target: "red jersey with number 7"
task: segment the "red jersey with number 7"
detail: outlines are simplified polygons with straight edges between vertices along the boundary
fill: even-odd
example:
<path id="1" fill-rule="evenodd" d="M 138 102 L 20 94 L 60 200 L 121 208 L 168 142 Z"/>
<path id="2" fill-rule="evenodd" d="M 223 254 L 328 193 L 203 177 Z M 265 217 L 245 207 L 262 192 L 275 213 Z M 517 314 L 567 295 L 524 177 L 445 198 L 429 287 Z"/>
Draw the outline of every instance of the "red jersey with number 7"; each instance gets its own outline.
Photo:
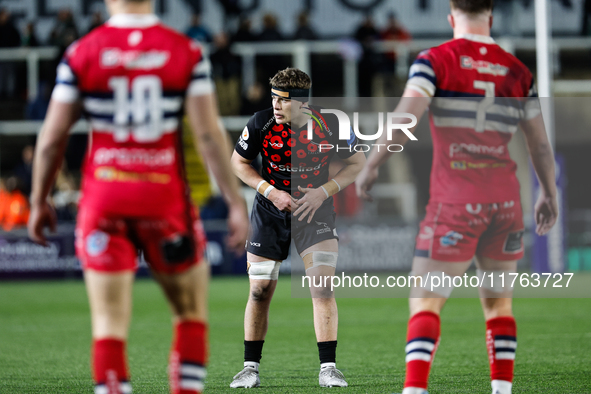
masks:
<path id="1" fill-rule="evenodd" d="M 203 50 L 198 44 L 160 23 L 155 15 L 118 14 L 114 16 L 106 23 L 70 46 L 58 68 L 57 83 L 51 99 L 69 103 L 80 101 L 84 114 L 90 125 L 91 131 L 83 173 L 81 205 L 116 215 L 138 216 L 157 215 L 186 208 L 187 186 L 185 180 L 179 130 L 185 97 L 209 94 L 213 91 L 209 61 L 204 57 Z"/>
<path id="2" fill-rule="evenodd" d="M 430 106 L 430 121 L 434 152 L 430 184 L 430 201 L 446 203 L 493 203 L 519 199 L 519 184 L 515 174 L 516 165 L 509 155 L 508 144 L 522 119 L 530 119 L 540 114 L 533 77 L 531 73 L 523 63 L 497 45 L 491 37 L 475 35 L 466 35 L 420 53 L 411 68 L 407 88 L 415 90 L 432 99 Z"/>

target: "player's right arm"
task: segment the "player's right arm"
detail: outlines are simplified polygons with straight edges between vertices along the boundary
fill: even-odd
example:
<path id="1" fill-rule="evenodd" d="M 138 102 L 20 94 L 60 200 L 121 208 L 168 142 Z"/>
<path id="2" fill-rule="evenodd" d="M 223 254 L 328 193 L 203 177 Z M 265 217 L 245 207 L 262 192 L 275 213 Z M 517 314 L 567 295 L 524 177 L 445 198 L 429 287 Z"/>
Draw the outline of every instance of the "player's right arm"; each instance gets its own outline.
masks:
<path id="1" fill-rule="evenodd" d="M 415 116 L 418 124 L 421 118 L 427 109 L 436 91 L 437 79 L 435 71 L 431 59 L 430 49 L 419 54 L 409 71 L 409 77 L 402 97 L 395 110 L 396 113 L 407 113 Z M 368 201 L 372 201 L 372 197 L 368 192 L 370 191 L 377 179 L 380 166 L 384 164 L 392 153 L 385 149 L 373 149 L 369 156 L 363 169 L 358 176 L 356 180 L 356 189 L 358 196 Z M 400 130 L 395 130 L 390 141 L 387 140 L 387 134 L 383 133 L 376 143 L 377 146 L 384 146 L 388 144 L 395 144 L 404 145 L 408 140 L 408 136 Z M 408 122 L 408 118 L 402 119 L 394 119 L 394 123 L 402 124 Z M 410 130 L 413 134 L 416 126 Z"/>
<path id="2" fill-rule="evenodd" d="M 536 232 L 539 236 L 548 233 L 557 220 L 558 213 L 557 194 L 555 179 L 554 155 L 545 130 L 543 119 L 541 114 L 539 114 L 530 119 L 527 118 L 519 122 L 525 136 L 527 146 L 532 163 L 540 184 L 540 194 L 534 208 L 534 213 L 536 225 Z"/>
<path id="3" fill-rule="evenodd" d="M 261 175 L 251 165 L 253 159 L 247 159 L 235 150 L 231 159 L 232 166 L 235 174 L 239 178 L 247 185 L 260 193 L 264 193 L 263 187 L 272 187 L 269 185 L 260 185 L 265 182 Z M 291 197 L 290 194 L 284 191 L 274 188 L 270 192 L 267 197 L 280 211 L 291 212 L 293 207 L 295 211 L 295 203 Z"/>
<path id="4" fill-rule="evenodd" d="M 33 164 L 31 200 L 31 208 L 28 226 L 28 234 L 33 241 L 42 245 L 48 245 L 43 233 L 44 227 L 49 227 L 52 231 L 56 231 L 56 218 L 55 213 L 48 203 L 47 199 L 62 161 L 67 144 L 69 131 L 73 124 L 79 119 L 81 106 L 78 101 L 61 101 L 54 96 L 50 102 L 46 117 L 37 140 Z M 55 91 L 61 89 L 59 84 Z"/>

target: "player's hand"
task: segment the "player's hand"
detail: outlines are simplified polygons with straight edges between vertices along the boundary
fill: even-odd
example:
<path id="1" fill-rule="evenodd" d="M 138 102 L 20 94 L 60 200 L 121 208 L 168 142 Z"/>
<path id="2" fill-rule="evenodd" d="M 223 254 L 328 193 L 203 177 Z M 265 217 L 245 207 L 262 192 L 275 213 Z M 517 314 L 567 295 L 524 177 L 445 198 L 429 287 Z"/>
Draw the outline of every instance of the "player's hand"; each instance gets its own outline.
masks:
<path id="1" fill-rule="evenodd" d="M 365 166 L 358 175 L 355 182 L 356 191 L 358 196 L 359 197 L 367 201 L 373 201 L 373 197 L 369 194 L 378 177 L 378 168 L 370 168 L 369 166 Z"/>
<path id="2" fill-rule="evenodd" d="M 534 211 L 536 226 L 536 233 L 541 236 L 547 234 L 556 222 L 558 214 L 558 206 L 556 197 L 551 197 L 542 192 L 539 197 L 534 207 Z"/>
<path id="3" fill-rule="evenodd" d="M 244 252 L 244 245 L 245 245 L 248 233 L 248 222 L 247 212 L 244 203 L 238 203 L 231 206 L 229 210 L 227 225 L 228 225 L 228 235 L 226 239 L 226 243 L 229 249 L 233 251 L 235 254 L 240 255 Z"/>
<path id="4" fill-rule="evenodd" d="M 292 198 L 289 193 L 278 189 L 273 189 L 269 194 L 268 198 L 274 205 L 278 209 L 283 212 L 292 212 L 292 204 L 294 204 L 294 200 Z"/>
<path id="5" fill-rule="evenodd" d="M 38 244 L 45 246 L 49 245 L 43 232 L 45 227 L 50 228 L 51 232 L 55 233 L 57 229 L 57 218 L 54 209 L 46 202 L 39 204 L 33 204 L 31 207 L 29 219 L 27 226 L 29 236 L 32 241 Z"/>
<path id="6" fill-rule="evenodd" d="M 299 191 L 306 195 L 297 201 L 299 205 L 297 209 L 293 214 L 293 216 L 299 216 L 298 220 L 303 221 L 308 215 L 308 223 L 311 222 L 314 215 L 317 210 L 327 198 L 326 193 L 320 188 L 302 188 L 298 186 Z"/>

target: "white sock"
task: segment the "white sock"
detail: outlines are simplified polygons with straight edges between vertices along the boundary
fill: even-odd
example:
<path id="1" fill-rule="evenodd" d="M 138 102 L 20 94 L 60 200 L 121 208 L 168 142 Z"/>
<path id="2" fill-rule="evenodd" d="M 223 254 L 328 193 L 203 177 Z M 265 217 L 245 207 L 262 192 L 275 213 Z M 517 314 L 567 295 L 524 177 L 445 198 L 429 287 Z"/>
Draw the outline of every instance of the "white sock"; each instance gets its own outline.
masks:
<path id="1" fill-rule="evenodd" d="M 323 370 L 327 368 L 336 368 L 336 363 L 328 362 L 330 363 L 322 363 L 321 366 L 321 370 Z"/>
<path id="2" fill-rule="evenodd" d="M 260 363 L 256 362 L 249 361 L 245 361 L 244 363 L 244 367 L 252 368 L 256 371 L 258 372 Z"/>
<path id="3" fill-rule="evenodd" d="M 492 393 L 495 394 L 511 394 L 512 388 L 512 383 L 507 381 L 501 380 L 492 380 L 491 383 L 492 389 Z"/>
<path id="4" fill-rule="evenodd" d="M 427 391 L 423 388 L 410 387 L 406 387 L 405 389 L 404 387 L 402 394 L 427 394 Z"/>

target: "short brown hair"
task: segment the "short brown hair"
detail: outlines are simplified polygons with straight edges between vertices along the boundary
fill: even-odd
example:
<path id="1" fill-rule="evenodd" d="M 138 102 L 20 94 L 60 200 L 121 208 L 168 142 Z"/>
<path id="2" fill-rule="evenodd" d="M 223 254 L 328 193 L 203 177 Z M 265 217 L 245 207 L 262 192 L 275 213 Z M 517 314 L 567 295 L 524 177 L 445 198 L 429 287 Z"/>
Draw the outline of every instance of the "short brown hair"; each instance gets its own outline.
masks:
<path id="1" fill-rule="evenodd" d="M 276 73 L 270 80 L 270 84 L 271 86 L 283 89 L 310 89 L 311 85 L 311 80 L 309 76 L 304 72 L 298 69 L 294 68 L 287 68 Z"/>
<path id="2" fill-rule="evenodd" d="M 452 9 L 459 10 L 468 14 L 478 14 L 487 11 L 492 11 L 494 4 L 494 0 L 450 0 L 450 4 Z"/>

